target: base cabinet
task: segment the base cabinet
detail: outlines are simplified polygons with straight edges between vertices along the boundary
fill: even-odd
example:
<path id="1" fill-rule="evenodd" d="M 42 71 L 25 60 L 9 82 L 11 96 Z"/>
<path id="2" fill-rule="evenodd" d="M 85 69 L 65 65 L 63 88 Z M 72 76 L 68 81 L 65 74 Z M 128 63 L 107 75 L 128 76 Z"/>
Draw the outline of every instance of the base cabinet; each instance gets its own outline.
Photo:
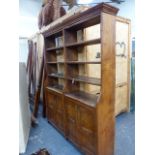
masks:
<path id="1" fill-rule="evenodd" d="M 57 93 L 47 90 L 47 94 L 46 92 L 47 98 L 47 117 L 48 121 L 54 125 L 60 132 L 64 133 L 64 114 L 63 99 L 62 95 L 60 95 Z"/>
<path id="2" fill-rule="evenodd" d="M 47 101 L 47 118 L 50 123 L 56 127 L 59 131 L 65 135 L 67 139 L 71 141 L 77 147 L 86 155 L 95 155 L 96 141 L 96 136 L 95 113 L 95 109 L 91 107 L 88 107 L 82 103 L 76 101 L 67 97 L 64 97 L 64 106 L 63 103 L 63 95 L 59 95 L 58 93 L 51 91 L 47 89 L 46 93 Z"/>
<path id="3" fill-rule="evenodd" d="M 69 97 L 65 97 L 64 103 L 65 101 L 65 106 L 67 125 L 66 124 L 67 129 L 66 130 L 68 139 L 71 141 L 78 147 L 86 154 L 95 154 L 95 138 L 96 140 L 95 131 L 95 120 L 94 109 L 86 106 L 80 105 L 80 103 L 68 98 Z"/>

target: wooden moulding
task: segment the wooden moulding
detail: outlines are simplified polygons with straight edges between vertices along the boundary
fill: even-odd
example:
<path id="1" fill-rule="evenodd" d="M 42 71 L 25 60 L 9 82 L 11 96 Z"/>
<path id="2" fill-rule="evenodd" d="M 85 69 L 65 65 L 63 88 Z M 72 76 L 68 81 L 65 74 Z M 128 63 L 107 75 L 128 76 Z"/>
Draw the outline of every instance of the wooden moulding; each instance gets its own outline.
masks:
<path id="1" fill-rule="evenodd" d="M 118 10 L 117 8 L 113 7 L 110 5 L 104 4 L 106 3 L 102 3 L 85 11 L 79 14 L 75 14 L 75 15 L 68 18 L 61 23 L 58 24 L 44 32 L 43 33 L 44 37 L 47 37 L 51 35 L 59 32 L 63 29 L 65 28 L 67 29 L 69 27 L 73 27 L 75 25 L 80 25 L 81 28 L 81 23 L 85 23 L 84 27 L 90 26 L 95 24 L 100 23 L 100 13 L 103 12 L 108 13 L 113 15 L 117 14 Z M 88 20 L 88 19 L 91 19 L 89 23 Z"/>

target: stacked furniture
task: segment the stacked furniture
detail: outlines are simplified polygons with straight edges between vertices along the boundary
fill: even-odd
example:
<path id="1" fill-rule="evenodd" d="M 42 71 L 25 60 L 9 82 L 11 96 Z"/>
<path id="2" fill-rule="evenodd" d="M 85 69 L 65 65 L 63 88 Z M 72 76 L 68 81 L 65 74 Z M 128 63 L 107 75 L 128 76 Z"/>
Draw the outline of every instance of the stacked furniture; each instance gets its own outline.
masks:
<path id="1" fill-rule="evenodd" d="M 119 9 L 106 4 L 102 3 L 79 14 L 74 15 L 48 30 L 43 33 L 45 42 L 45 56 L 46 70 L 48 77 L 48 81 L 45 94 L 46 96 L 47 115 L 48 121 L 60 131 L 64 136 L 81 150 L 84 154 L 91 155 L 110 155 L 114 154 L 115 121 L 115 31 L 116 15 Z M 97 39 L 93 37 L 87 41 L 83 34 L 87 28 L 98 24 L 100 24 L 100 35 Z M 92 47 L 99 43 L 101 45 L 95 59 L 89 60 L 87 58 L 88 47 Z M 87 69 L 90 64 L 98 65 L 100 70 L 100 78 L 94 77 L 87 73 Z M 96 88 L 91 91 L 87 88 L 93 85 Z M 93 47 L 88 49 L 93 50 Z"/>

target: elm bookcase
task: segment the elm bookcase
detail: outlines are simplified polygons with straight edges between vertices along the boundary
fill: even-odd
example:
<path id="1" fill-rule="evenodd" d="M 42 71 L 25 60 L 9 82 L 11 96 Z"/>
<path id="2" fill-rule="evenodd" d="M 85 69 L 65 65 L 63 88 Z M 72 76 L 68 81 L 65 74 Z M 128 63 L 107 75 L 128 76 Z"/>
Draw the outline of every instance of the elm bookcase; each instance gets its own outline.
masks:
<path id="1" fill-rule="evenodd" d="M 70 141 L 86 155 L 114 155 L 115 121 L 115 68 L 115 30 L 116 16 L 118 9 L 104 3 L 102 3 L 81 13 L 78 13 L 72 16 L 43 33 L 45 44 L 45 62 L 47 77 L 47 83 L 45 95 L 46 95 L 46 112 L 48 121 L 56 128 Z M 96 25 L 100 23 L 100 36 L 96 37 L 92 36 L 88 41 L 84 36 L 85 29 L 92 26 Z M 98 44 L 100 44 L 100 48 L 95 57 L 88 61 L 86 47 L 90 47 L 89 49 L 93 51 L 93 46 Z M 96 65 L 99 70 L 100 68 L 100 78 L 93 76 L 87 72 L 87 67 L 91 64 Z M 94 89 L 87 91 L 90 84 Z"/>

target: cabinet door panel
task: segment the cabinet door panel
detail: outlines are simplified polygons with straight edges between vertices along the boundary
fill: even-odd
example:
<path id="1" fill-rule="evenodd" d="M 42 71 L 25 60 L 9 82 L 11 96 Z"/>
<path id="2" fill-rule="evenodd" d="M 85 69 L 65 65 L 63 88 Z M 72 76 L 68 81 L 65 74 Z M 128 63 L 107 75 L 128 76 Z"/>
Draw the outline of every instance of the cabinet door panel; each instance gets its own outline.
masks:
<path id="1" fill-rule="evenodd" d="M 47 100 L 48 106 L 54 106 L 52 105 L 56 103 L 56 95 L 53 94 L 49 92 L 47 92 Z"/>
<path id="2" fill-rule="evenodd" d="M 57 96 L 56 101 L 56 109 L 58 112 L 62 112 L 63 110 L 63 102 L 61 97 L 59 96 Z"/>
<path id="3" fill-rule="evenodd" d="M 63 130 L 64 126 L 63 119 L 63 113 L 57 112 L 56 111 L 55 117 L 56 125 L 57 125 L 59 129 Z"/>
<path id="4" fill-rule="evenodd" d="M 48 120 L 52 123 L 59 129 L 63 132 L 64 130 L 64 117 L 63 102 L 62 96 L 56 94 L 49 91 L 47 91 L 47 116 Z"/>
<path id="5" fill-rule="evenodd" d="M 66 103 L 66 110 L 68 118 L 72 118 L 74 121 L 76 119 L 76 115 L 77 111 L 76 113 L 77 108 L 76 104 L 73 102 L 66 100 L 65 105 Z"/>
<path id="6" fill-rule="evenodd" d="M 54 123 L 55 122 L 55 118 L 54 109 L 53 107 L 48 107 L 47 110 L 47 117 L 49 121 Z"/>
<path id="7" fill-rule="evenodd" d="M 95 121 L 93 111 L 87 109 L 87 108 L 79 106 L 78 109 L 78 126 L 79 130 L 78 135 L 81 146 L 83 146 L 88 150 L 92 152 L 94 152 L 95 146 Z"/>
<path id="8" fill-rule="evenodd" d="M 76 125 L 74 121 L 69 119 L 68 122 L 68 136 L 71 141 L 76 142 Z"/>
<path id="9" fill-rule="evenodd" d="M 78 123 L 81 128 L 85 128 L 87 130 L 94 131 L 95 129 L 95 123 L 94 125 L 95 122 L 95 118 L 94 120 L 95 114 L 94 116 L 93 111 L 91 111 L 83 107 L 79 106 L 78 109 Z"/>
<path id="10" fill-rule="evenodd" d="M 95 148 L 95 137 L 94 133 L 86 130 L 81 129 L 83 130 L 80 130 L 80 135 L 79 133 L 80 141 L 81 146 L 82 146 L 88 150 L 92 152 L 94 152 Z"/>
<path id="11" fill-rule="evenodd" d="M 66 111 L 66 115 L 67 119 L 66 118 L 67 122 L 67 134 L 69 139 L 74 142 L 77 143 L 76 139 L 77 140 L 76 136 L 77 138 L 77 134 L 76 131 L 77 133 L 76 124 L 76 113 L 77 113 L 76 111 L 77 107 L 76 103 L 75 103 L 71 101 L 66 99 L 65 102 Z"/>
<path id="12" fill-rule="evenodd" d="M 47 117 L 50 122 L 54 123 L 55 121 L 55 113 L 54 109 L 56 102 L 56 96 L 49 92 L 47 92 Z"/>

